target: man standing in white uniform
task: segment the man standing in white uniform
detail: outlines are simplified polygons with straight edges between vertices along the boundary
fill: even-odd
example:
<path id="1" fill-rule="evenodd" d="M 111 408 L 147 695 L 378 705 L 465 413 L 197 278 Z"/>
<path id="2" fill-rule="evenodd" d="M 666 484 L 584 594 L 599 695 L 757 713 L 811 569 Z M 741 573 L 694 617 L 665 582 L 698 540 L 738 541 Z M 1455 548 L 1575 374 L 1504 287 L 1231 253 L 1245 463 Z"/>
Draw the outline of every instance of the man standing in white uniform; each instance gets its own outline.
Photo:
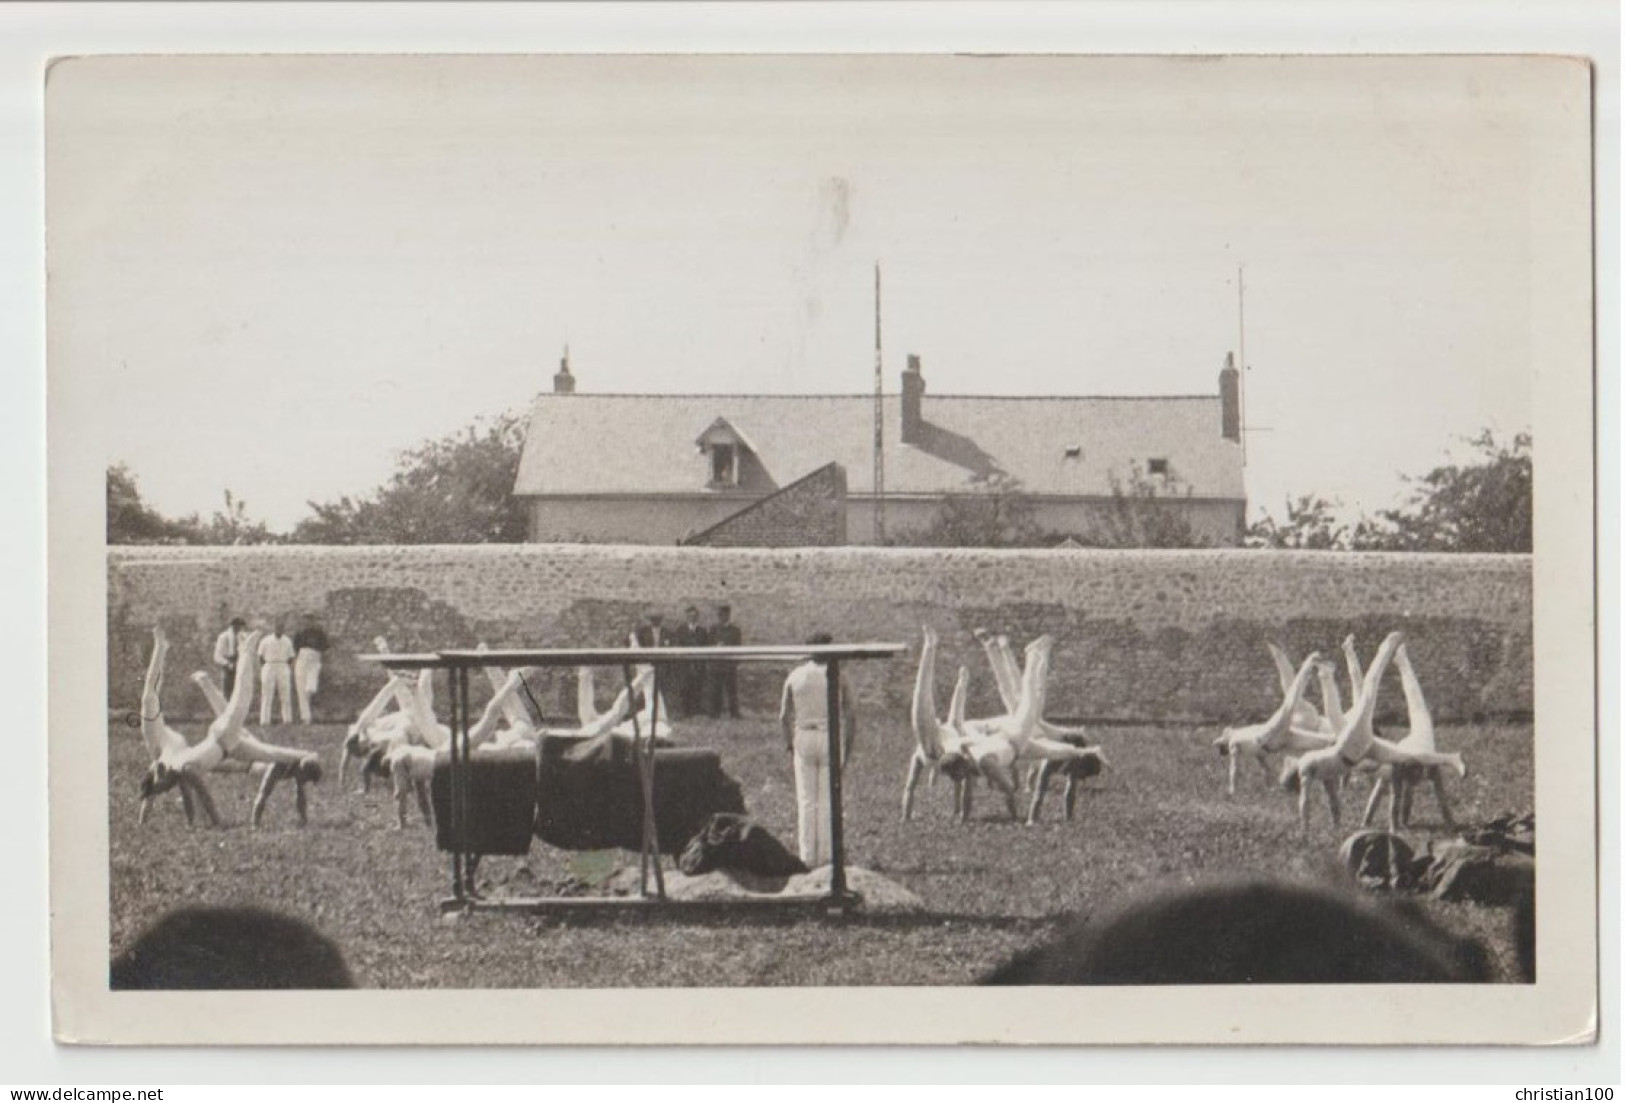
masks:
<path id="1" fill-rule="evenodd" d="M 292 687 L 291 666 L 295 651 L 292 641 L 284 632 L 279 619 L 272 633 L 260 641 L 257 654 L 262 664 L 260 675 L 261 687 L 260 725 L 265 726 L 271 723 L 273 693 L 279 698 L 280 723 L 292 723 Z"/>
<path id="2" fill-rule="evenodd" d="M 780 720 L 787 750 L 792 753 L 798 806 L 798 857 L 812 869 L 833 861 L 829 788 L 828 683 L 826 666 L 811 659 L 792 670 L 784 684 Z M 843 675 L 840 686 L 841 730 L 841 768 L 849 761 L 856 729 L 850 689 Z M 832 643 L 830 635 L 821 632 L 808 640 L 811 645 Z"/>

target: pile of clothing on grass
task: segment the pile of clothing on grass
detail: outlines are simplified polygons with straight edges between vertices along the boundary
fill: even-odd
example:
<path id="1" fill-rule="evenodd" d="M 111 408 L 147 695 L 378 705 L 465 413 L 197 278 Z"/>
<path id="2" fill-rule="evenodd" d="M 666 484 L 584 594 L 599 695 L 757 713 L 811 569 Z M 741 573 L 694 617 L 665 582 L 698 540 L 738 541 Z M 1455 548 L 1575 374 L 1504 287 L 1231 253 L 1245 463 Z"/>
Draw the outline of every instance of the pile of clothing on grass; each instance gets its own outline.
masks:
<path id="1" fill-rule="evenodd" d="M 1535 871 L 1534 815 L 1508 813 L 1460 832 L 1455 838 L 1429 841 L 1418 850 L 1400 835 L 1378 830 L 1363 830 L 1347 838 L 1340 849 L 1340 858 L 1359 885 L 1372 890 L 1424 894 L 1442 900 L 1469 901 L 1492 906 L 1511 906 L 1533 894 Z"/>

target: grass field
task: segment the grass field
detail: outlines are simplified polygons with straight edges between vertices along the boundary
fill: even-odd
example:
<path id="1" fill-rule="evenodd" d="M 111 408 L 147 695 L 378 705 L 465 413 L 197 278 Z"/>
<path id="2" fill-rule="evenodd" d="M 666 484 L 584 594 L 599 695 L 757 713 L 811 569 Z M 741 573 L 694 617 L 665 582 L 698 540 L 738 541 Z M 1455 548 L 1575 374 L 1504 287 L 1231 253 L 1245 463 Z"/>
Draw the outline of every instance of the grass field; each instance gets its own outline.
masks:
<path id="1" fill-rule="evenodd" d="M 383 988 L 761 985 L 942 985 L 971 983 L 1016 952 L 1043 942 L 1073 916 L 1087 915 L 1137 889 L 1225 873 L 1262 873 L 1304 879 L 1333 878 L 1338 841 L 1321 804 L 1307 845 L 1298 830 L 1291 797 L 1265 787 L 1256 767 L 1242 773 L 1235 798 L 1225 794 L 1223 762 L 1210 747 L 1211 729 L 1105 728 L 1097 734 L 1114 767 L 1080 798 L 1077 820 L 1066 823 L 1058 791 L 1046 804 L 1046 821 L 1032 828 L 1011 824 L 984 793 L 971 825 L 950 823 L 946 786 L 924 792 L 913 823 L 900 823 L 899 799 L 912 739 L 900 719 L 866 726 L 847 774 L 848 860 L 900 882 L 927 902 L 928 915 L 860 917 L 843 923 L 753 915 L 536 918 L 492 913 L 444 923 L 433 904 L 447 890 L 447 864 L 424 826 L 397 831 L 386 785 L 365 796 L 339 790 L 336 780 L 340 726 L 264 728 L 268 740 L 321 751 L 327 777 L 312 791 L 311 825 L 298 828 L 289 791 L 278 790 L 262 830 L 247 827 L 252 782 L 227 775 L 210 782 L 227 827 L 187 829 L 174 795 L 164 797 L 144 827 L 136 824 L 136 790 L 146 757 L 137 731 L 118 723 L 110 728 L 111 949 L 116 954 L 165 911 L 184 904 L 258 904 L 303 918 L 341 945 L 359 985 Z M 1451 789 L 1456 817 L 1464 823 L 1533 807 L 1532 729 L 1526 724 L 1444 728 L 1440 746 L 1462 752 L 1472 772 Z M 682 742 L 716 748 L 745 791 L 751 814 L 794 848 L 794 801 L 790 765 L 771 719 L 684 725 Z M 1508 910 L 1428 901 L 1425 909 L 1439 924 L 1481 940 L 1506 980 L 1515 980 Z M 527 860 L 488 858 L 481 875 L 562 878 L 571 857 L 539 843 Z M 1364 806 L 1363 785 L 1345 800 L 1345 826 Z M 1420 830 L 1437 825 L 1430 798 L 1416 804 Z"/>

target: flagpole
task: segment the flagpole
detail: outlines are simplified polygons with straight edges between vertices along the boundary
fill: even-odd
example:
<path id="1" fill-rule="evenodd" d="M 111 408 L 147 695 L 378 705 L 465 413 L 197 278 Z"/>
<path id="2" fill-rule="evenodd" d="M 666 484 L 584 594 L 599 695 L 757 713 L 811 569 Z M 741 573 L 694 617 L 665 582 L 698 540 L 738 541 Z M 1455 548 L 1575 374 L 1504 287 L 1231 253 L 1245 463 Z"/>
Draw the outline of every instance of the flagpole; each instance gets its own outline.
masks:
<path id="1" fill-rule="evenodd" d="M 1247 459 L 1246 392 L 1246 384 L 1248 368 L 1245 352 L 1245 308 L 1244 265 L 1238 265 L 1237 272 L 1238 302 L 1238 432 L 1240 439 L 1242 464 L 1245 469 Z"/>
<path id="2" fill-rule="evenodd" d="M 874 351 L 875 355 L 874 424 L 874 517 L 875 543 L 882 545 L 886 543 L 884 445 L 883 363 L 882 358 L 881 278 L 880 265 L 875 263 L 875 332 Z"/>

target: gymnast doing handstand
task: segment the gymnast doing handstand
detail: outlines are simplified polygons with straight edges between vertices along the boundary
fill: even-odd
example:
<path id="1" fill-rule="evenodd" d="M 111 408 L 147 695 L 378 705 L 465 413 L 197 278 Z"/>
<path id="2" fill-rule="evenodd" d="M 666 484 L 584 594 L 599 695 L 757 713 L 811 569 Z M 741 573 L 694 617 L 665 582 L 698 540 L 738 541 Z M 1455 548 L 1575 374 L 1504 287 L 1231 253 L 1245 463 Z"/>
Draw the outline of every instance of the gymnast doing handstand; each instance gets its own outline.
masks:
<path id="1" fill-rule="evenodd" d="M 382 773 L 380 766 L 382 754 L 380 750 L 412 739 L 410 714 L 399 708 L 393 672 L 386 671 L 385 683 L 347 730 L 341 749 L 339 777 L 342 786 L 349 762 L 353 759 L 360 763 L 357 793 L 367 793 L 372 775 Z M 418 689 L 432 701 L 432 671 L 425 669 L 419 673 Z M 379 636 L 373 639 L 374 650 L 380 654 L 389 654 L 389 646 L 385 637 Z"/>
<path id="2" fill-rule="evenodd" d="M 968 821 L 972 802 L 970 782 L 978 774 L 1003 795 L 1012 819 L 1021 820 L 1016 801 L 1018 764 L 1094 760 L 1097 770 L 1106 760 L 1098 748 L 1077 746 L 1049 736 L 1046 731 L 1065 731 L 1042 722 L 1053 639 L 1045 635 L 1029 644 L 1015 699 L 1015 708 L 1003 716 L 977 720 L 965 720 L 968 674 L 962 667 L 945 723 L 935 718 L 934 678 L 937 638 L 933 630 L 926 628 L 911 720 L 916 736 L 916 749 L 905 784 L 904 817 L 911 815 L 913 793 L 921 775 L 934 763 L 953 778 L 955 817 Z M 1034 822 L 1042 791 L 1037 791 L 1026 822 Z M 1014 667 L 1013 656 L 1003 675 L 996 664 L 996 680 L 1002 680 Z"/>
<path id="3" fill-rule="evenodd" d="M 960 819 L 970 773 L 975 767 L 963 748 L 968 739 L 962 731 L 938 718 L 934 693 L 935 665 L 939 642 L 936 630 L 925 625 L 911 715 L 911 726 L 916 738 L 916 745 L 911 759 L 902 800 L 902 817 L 905 822 L 912 818 L 914 796 L 920 777 L 928 771 L 940 771 L 949 776 L 954 785 L 954 818 Z M 961 698 L 966 691 L 970 672 L 963 665 L 959 671 L 954 692 L 955 699 Z"/>
<path id="4" fill-rule="evenodd" d="M 257 827 L 267 798 L 279 779 L 290 776 L 299 779 L 301 797 L 303 783 L 320 780 L 319 758 L 314 754 L 268 744 L 256 738 L 242 726 L 252 703 L 259 632 L 251 633 L 238 652 L 236 674 L 232 695 L 209 727 L 203 741 L 188 747 L 184 737 L 163 723 L 159 700 L 168 645 L 160 626 L 154 629 L 154 652 L 143 693 L 141 719 L 143 736 L 156 759 L 142 780 L 142 820 L 152 796 L 179 786 L 184 804 L 188 795 L 196 797 L 213 825 L 219 825 L 219 816 L 203 780 L 203 774 L 247 769 L 256 763 L 268 767 L 255 805 L 254 822 Z M 299 802 L 302 823 L 304 819 L 303 801 Z M 211 705 L 218 703 L 218 696 L 210 696 Z"/>
<path id="5" fill-rule="evenodd" d="M 194 823 L 194 798 L 202 808 L 211 825 L 219 827 L 218 813 L 205 785 L 201 781 L 183 773 L 173 764 L 189 745 L 185 736 L 169 727 L 162 718 L 161 693 L 169 644 L 161 627 L 154 627 L 154 646 L 144 681 L 139 718 L 141 733 L 152 763 L 141 779 L 138 822 L 145 824 L 154 798 L 170 789 L 178 789 L 188 826 Z"/>
<path id="6" fill-rule="evenodd" d="M 364 770 L 390 777 L 396 808 L 398 830 L 406 827 L 410 800 L 415 796 L 424 824 L 434 823 L 430 787 L 439 754 L 450 745 L 450 730 L 434 716 L 432 693 L 425 690 L 424 680 L 399 672 L 392 675 L 386 690 L 393 695 L 406 721 L 394 724 L 380 734 L 376 721 L 362 729 L 356 743 L 367 759 Z M 479 720 L 469 729 L 469 751 L 477 752 L 500 731 L 506 708 L 522 683 L 520 672 L 514 671 L 489 701 Z"/>
<path id="7" fill-rule="evenodd" d="M 1018 821 L 1016 763 L 1030 747 L 1040 744 L 1036 723 L 1042 712 L 1053 638 L 1045 635 L 1029 643 L 1026 649 L 1020 693 L 1015 711 L 1002 716 L 977 720 L 966 720 L 963 715 L 963 696 L 951 701 L 949 724 L 966 736 L 965 751 L 983 778 L 1003 795 L 1011 818 Z M 962 817 L 968 820 L 971 804 L 968 788 L 962 804 Z M 1065 757 L 1074 757 L 1078 749 L 1054 742 Z"/>
<path id="8" fill-rule="evenodd" d="M 1045 753 L 1048 743 L 1029 744 L 1020 761 L 1028 764 L 1025 781 L 1032 794 L 1026 821 L 1030 825 L 1037 822 L 1050 779 L 1060 773 L 1065 779 L 1064 797 L 1067 819 L 1074 819 L 1078 786 L 1083 778 L 1097 774 L 1108 764 L 1083 727 L 1066 727 L 1049 722 L 1041 709 L 1037 721 L 1038 734 L 1044 739 L 1056 741 L 1089 753 L 1067 758 Z M 1014 713 L 1018 707 L 1022 676 L 1008 635 L 995 635 L 978 628 L 972 633 L 982 644 L 993 672 L 1001 701 L 1008 713 Z"/>
<path id="9" fill-rule="evenodd" d="M 1454 831 L 1456 827 L 1444 788 L 1443 768 L 1439 765 L 1411 764 L 1384 764 L 1372 789 L 1362 820 L 1362 827 L 1370 824 L 1382 794 L 1389 794 L 1389 827 L 1392 832 L 1409 826 L 1412 801 L 1415 789 L 1425 782 L 1430 783 L 1446 829 Z M 1407 706 L 1409 733 L 1396 744 L 1400 750 L 1432 752 L 1437 750 L 1433 720 L 1406 646 L 1401 644 L 1395 655 L 1394 664 L 1399 671 Z"/>
<path id="10" fill-rule="evenodd" d="M 281 780 L 293 780 L 295 787 L 295 808 L 301 825 L 308 823 L 306 784 L 320 781 L 319 759 L 313 756 L 296 765 L 258 761 L 250 762 L 237 758 L 227 758 L 214 768 L 213 772 L 245 771 L 261 779 L 251 810 L 251 823 L 256 827 L 260 826 L 270 797 Z M 215 718 L 223 715 L 229 706 L 228 700 L 215 685 L 207 671 L 197 671 L 190 677 L 205 697 Z"/>
<path id="11" fill-rule="evenodd" d="M 1228 759 L 1228 793 L 1234 796 L 1239 762 L 1248 757 L 1258 762 L 1266 780 L 1270 780 L 1269 755 L 1276 753 L 1312 749 L 1330 744 L 1331 737 L 1294 728 L 1293 717 L 1304 715 L 1300 705 L 1310 677 L 1319 666 L 1320 656 L 1312 651 L 1283 689 L 1283 699 L 1275 711 L 1264 722 L 1240 727 L 1225 727 L 1213 742 L 1220 755 Z"/>
<path id="12" fill-rule="evenodd" d="M 1318 731 L 1330 735 L 1336 735 L 1332 722 L 1303 697 L 1299 697 L 1293 705 L 1290 722 L 1293 728 L 1311 732 Z M 1281 692 L 1286 695 L 1295 676 L 1295 671 L 1284 649 L 1274 641 L 1267 641 L 1266 645 L 1276 669 Z"/>
<path id="13" fill-rule="evenodd" d="M 655 694 L 655 668 L 648 665 L 637 666 L 630 688 L 622 686 L 609 710 L 602 713 L 596 711 L 596 680 L 591 667 L 578 668 L 577 707 L 579 726 L 574 732 L 549 733 L 579 736 L 596 736 L 609 733 L 619 736 L 634 736 L 670 739 L 674 731 L 666 719 L 663 694 Z"/>
<path id="14" fill-rule="evenodd" d="M 1337 789 L 1341 780 L 1368 758 L 1383 766 L 1415 765 L 1425 767 L 1448 767 L 1465 777 L 1466 769 L 1460 754 L 1443 754 L 1430 750 L 1408 749 L 1376 736 L 1372 724 L 1381 678 L 1405 639 L 1402 632 L 1394 631 L 1385 638 L 1371 666 L 1364 674 L 1359 695 L 1331 747 L 1307 752 L 1297 763 L 1299 818 L 1304 832 L 1308 830 L 1310 791 L 1314 782 L 1319 781 L 1327 795 L 1329 809 L 1334 825 L 1341 820 Z"/>

